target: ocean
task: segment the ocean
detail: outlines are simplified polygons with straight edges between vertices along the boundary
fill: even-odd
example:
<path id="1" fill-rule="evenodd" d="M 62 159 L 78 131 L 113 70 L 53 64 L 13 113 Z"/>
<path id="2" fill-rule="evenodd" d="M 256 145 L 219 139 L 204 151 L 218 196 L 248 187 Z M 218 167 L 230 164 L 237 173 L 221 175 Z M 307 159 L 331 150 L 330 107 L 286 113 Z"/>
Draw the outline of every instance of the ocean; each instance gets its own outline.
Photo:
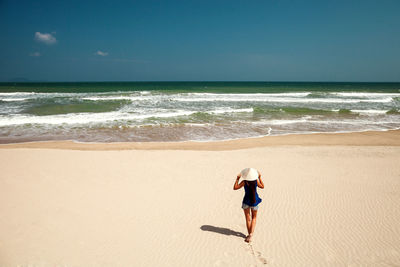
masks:
<path id="1" fill-rule="evenodd" d="M 400 83 L 337 83 L 315 82 L 86 82 L 64 83 L 0 83 L 0 143 L 13 143 L 33 141 L 62 140 L 73 140 L 83 142 L 96 142 L 207 141 L 225 140 L 291 134 L 353 132 L 373 130 L 378 131 L 400 129 Z"/>

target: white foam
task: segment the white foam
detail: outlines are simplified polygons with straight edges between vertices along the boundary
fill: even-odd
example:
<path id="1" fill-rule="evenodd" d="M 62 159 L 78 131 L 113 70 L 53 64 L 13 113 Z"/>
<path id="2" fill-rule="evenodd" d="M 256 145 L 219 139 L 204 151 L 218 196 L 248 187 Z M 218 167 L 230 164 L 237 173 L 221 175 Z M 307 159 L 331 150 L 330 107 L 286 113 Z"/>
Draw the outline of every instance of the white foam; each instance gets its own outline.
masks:
<path id="1" fill-rule="evenodd" d="M 299 119 L 289 120 L 264 120 L 260 121 L 250 122 L 250 124 L 259 125 L 275 125 L 296 124 L 300 123 L 317 124 L 338 124 L 355 125 L 353 124 L 360 125 L 375 125 L 392 124 L 396 124 L 400 123 L 400 121 L 382 121 L 360 120 L 309 120 L 313 117 L 309 116 L 306 116 Z"/>
<path id="2" fill-rule="evenodd" d="M 99 113 L 76 113 L 53 115 L 42 116 L 26 115 L 22 115 L 0 116 L 0 126 L 31 124 L 48 124 L 52 125 L 69 124 L 85 124 L 106 122 L 113 121 L 120 121 L 141 120 L 154 117 L 155 118 L 165 118 L 183 116 L 189 116 L 199 111 L 187 110 L 179 110 L 167 112 L 159 110 L 157 112 L 149 113 L 128 113 L 119 111 Z M 253 112 L 253 108 L 241 109 L 221 108 L 216 110 L 204 111 L 204 113 L 216 114 L 248 112 Z"/>
<path id="3" fill-rule="evenodd" d="M 252 112 L 254 111 L 253 108 L 238 109 L 226 108 L 221 108 L 214 110 L 210 111 L 206 111 L 206 113 L 216 114 L 231 113 L 239 113 L 248 112 Z"/>
<path id="4" fill-rule="evenodd" d="M 9 102 L 20 101 L 24 101 L 30 99 L 28 98 L 4 98 L 0 99 L 2 101 Z"/>
<path id="5" fill-rule="evenodd" d="M 235 93 L 230 94 L 204 93 L 191 93 L 183 94 L 181 95 L 196 96 L 211 96 L 219 97 L 224 96 L 243 97 L 255 97 L 253 96 L 262 97 L 277 97 L 281 96 L 292 97 L 305 97 L 311 94 L 311 92 L 291 92 L 287 93 L 258 93 L 248 94 L 242 93 L 244 94 L 233 94 Z"/>
<path id="6" fill-rule="evenodd" d="M 57 135 L 61 130 L 70 133 L 82 131 L 106 127 L 141 127 L 147 126 L 174 127 L 175 125 L 193 127 L 190 131 L 192 137 L 196 137 L 198 133 L 201 138 L 226 135 L 232 137 L 250 134 L 268 133 L 272 135 L 281 132 L 294 133 L 307 131 L 309 129 L 323 131 L 372 128 L 382 129 L 400 127 L 400 118 L 399 114 L 385 115 L 391 109 L 397 110 L 398 102 L 392 98 L 400 96 L 395 93 L 372 93 L 348 92 L 319 93 L 302 92 L 241 94 L 217 93 L 179 93 L 152 91 L 130 91 L 128 92 L 74 93 L 0 93 L 0 100 L 11 102 L 0 104 L 0 108 L 3 115 L 0 115 L 0 126 L 13 126 L 1 128 L 5 135 L 18 135 L 25 132 L 27 136 L 34 136 L 39 132 L 46 132 Z M 17 103 L 26 100 L 38 100 L 37 104 L 54 103 L 66 104 L 70 102 L 74 103 L 78 100 L 104 101 L 117 100 L 131 100 L 116 111 L 100 113 L 75 113 L 41 116 L 29 115 L 23 112 L 29 111 L 31 101 Z M 342 116 L 331 114 L 326 115 L 298 116 L 282 114 L 278 117 L 273 114 L 261 113 L 256 117 L 262 120 L 254 122 L 251 112 L 255 112 L 252 107 L 258 106 L 262 109 L 290 107 L 299 108 L 303 107 L 327 110 L 338 111 L 345 109 L 360 115 Z M 190 123 L 182 123 L 182 120 L 175 120 L 174 117 L 189 116 L 197 112 L 208 113 L 212 117 L 227 117 L 222 124 L 219 119 L 210 119 L 211 123 L 205 123 L 209 118 L 190 117 Z M 142 131 L 145 136 L 147 131 Z"/>
<path id="7" fill-rule="evenodd" d="M 386 112 L 390 111 L 388 110 L 350 110 L 350 111 L 355 113 L 370 114 L 386 114 Z"/>
<path id="8" fill-rule="evenodd" d="M 267 120 L 251 122 L 249 123 L 256 125 L 282 125 L 291 124 L 304 123 L 308 121 L 306 118 L 299 118 L 301 119 L 287 120 Z"/>
<path id="9" fill-rule="evenodd" d="M 226 102 L 266 102 L 289 103 L 364 103 L 362 102 L 371 103 L 388 103 L 392 101 L 391 97 L 380 99 L 350 99 L 328 98 L 292 98 L 270 97 L 261 97 L 257 98 L 251 97 L 246 98 L 244 97 L 238 98 L 240 97 L 221 97 L 199 98 L 188 98 L 176 97 L 171 99 L 175 101 L 188 102 L 219 102 L 217 101 Z"/>
<path id="10" fill-rule="evenodd" d="M 186 126 L 197 127 L 203 127 L 208 126 L 211 124 L 207 123 L 185 123 Z"/>
<path id="11" fill-rule="evenodd" d="M 50 93 L 22 92 L 15 92 L 13 93 L 0 93 L 0 96 L 7 97 L 16 97 L 14 96 L 20 97 L 37 98 L 42 97 L 46 98 L 57 97 L 78 97 L 82 95 L 86 95 L 89 93 L 55 93 L 57 92 Z"/>
<path id="12" fill-rule="evenodd" d="M 85 113 L 63 114 L 59 115 L 37 116 L 20 115 L 6 116 L 0 116 L 0 126 L 16 125 L 31 124 L 48 124 L 52 125 L 71 124 L 83 124 L 98 123 L 114 121 L 139 121 L 144 119 L 153 117 L 158 118 L 163 118 L 174 117 L 190 115 L 196 112 L 194 111 L 189 111 L 179 110 L 177 111 L 160 113 L 138 114 L 125 113 L 117 112 L 95 113 Z"/>
<path id="13" fill-rule="evenodd" d="M 98 100 L 127 99 L 134 100 L 136 95 L 137 96 L 143 95 L 143 98 L 148 93 L 141 94 L 134 92 L 130 94 L 127 92 L 100 92 L 92 93 L 88 92 L 76 93 L 68 93 L 52 92 L 48 93 L 22 92 L 15 92 L 13 93 L 0 93 L 0 97 L 17 97 L 40 98 L 47 98 L 62 97 L 77 98 L 91 100 Z"/>
<path id="14" fill-rule="evenodd" d="M 159 96 L 144 95 L 140 96 L 131 96 L 127 95 L 129 96 L 92 96 L 80 98 L 83 100 L 100 101 L 123 100 L 136 101 L 143 101 L 159 99 L 161 97 Z M 168 99 L 165 95 L 164 97 L 165 99 L 163 100 L 167 100 Z"/>
<path id="15" fill-rule="evenodd" d="M 297 120 L 272 120 L 271 119 L 270 124 L 275 125 L 281 125 L 292 124 L 303 123 L 307 122 L 307 119 L 301 119 Z"/>
<path id="16" fill-rule="evenodd" d="M 139 100 L 143 99 L 141 97 L 123 96 L 100 96 L 98 97 L 84 97 L 80 99 L 84 100 L 99 101 L 122 100 L 129 100 L 133 101 L 135 100 Z"/>
<path id="17" fill-rule="evenodd" d="M 1 91 L 0 96 L 17 96 L 32 95 L 37 94 L 34 92 L 2 92 Z"/>
<path id="18" fill-rule="evenodd" d="M 374 97 L 372 98 L 381 97 L 400 97 L 400 93 L 377 93 L 359 92 L 333 92 L 329 94 L 336 95 L 346 97 L 356 97 L 369 98 Z"/>
<path id="19" fill-rule="evenodd" d="M 372 125 L 391 124 L 395 124 L 400 123 L 400 121 L 381 121 L 361 120 L 346 120 L 348 121 L 342 120 L 310 120 L 307 122 L 311 123 L 320 124 L 347 124 L 354 125 L 352 124 L 363 125 Z"/>

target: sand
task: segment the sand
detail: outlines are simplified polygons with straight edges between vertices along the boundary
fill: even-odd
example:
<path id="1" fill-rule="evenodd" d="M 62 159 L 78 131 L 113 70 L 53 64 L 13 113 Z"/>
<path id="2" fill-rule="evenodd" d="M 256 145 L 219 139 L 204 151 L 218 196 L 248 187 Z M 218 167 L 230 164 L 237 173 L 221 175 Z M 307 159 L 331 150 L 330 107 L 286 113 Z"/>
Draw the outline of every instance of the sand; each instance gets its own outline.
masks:
<path id="1" fill-rule="evenodd" d="M 79 148 L 67 145 L 71 142 L 32 143 L 0 146 L 0 266 L 400 266 L 400 160 L 399 131 L 385 133 L 343 134 L 329 135 L 325 141 L 323 135 L 297 136 L 280 137 L 278 141 L 242 140 L 224 148 L 215 143 L 202 143 L 199 149 L 172 145 L 167 149 L 160 149 L 166 144 L 151 144 L 147 149 L 131 149 L 142 144 L 127 144 L 123 150 L 105 145 L 93 144 Z M 253 243 L 244 243 L 246 228 L 241 203 L 244 190 L 232 191 L 236 174 L 244 167 L 254 167 L 262 172 L 265 186 L 259 193 L 263 201 L 260 205 Z"/>
<path id="2" fill-rule="evenodd" d="M 134 149 L 155 150 L 201 150 L 214 151 L 233 150 L 249 148 L 254 148 L 268 146 L 285 146 L 290 145 L 313 146 L 327 145 L 331 146 L 335 145 L 368 146 L 400 146 L 400 130 L 391 130 L 389 131 L 374 131 L 333 134 L 329 133 L 311 134 L 296 134 L 281 136 L 272 136 L 224 141 L 202 142 L 138 142 L 106 143 L 84 143 L 69 141 L 28 142 L 12 144 L 1 144 L 0 149 L 9 148 L 42 148 L 80 150 L 130 150 Z"/>

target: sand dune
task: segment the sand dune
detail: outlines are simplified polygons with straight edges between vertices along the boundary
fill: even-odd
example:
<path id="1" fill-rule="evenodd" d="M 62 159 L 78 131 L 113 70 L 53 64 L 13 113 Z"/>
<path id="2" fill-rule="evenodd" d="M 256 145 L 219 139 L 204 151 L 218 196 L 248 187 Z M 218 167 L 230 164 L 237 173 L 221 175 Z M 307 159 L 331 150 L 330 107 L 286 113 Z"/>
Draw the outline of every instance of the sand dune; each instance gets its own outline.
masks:
<path id="1" fill-rule="evenodd" d="M 400 266 L 400 146 L 268 146 L 258 148 L 227 151 L 180 151 L 160 150 L 82 151 L 51 149 L 0 149 L 1 178 L 0 184 L 0 266 L 239 266 Z M 262 200 L 253 242 L 249 244 L 244 242 L 245 222 L 241 208 L 242 190 L 232 191 L 235 176 L 241 169 L 250 165 L 262 171 L 266 188 L 258 191 Z"/>

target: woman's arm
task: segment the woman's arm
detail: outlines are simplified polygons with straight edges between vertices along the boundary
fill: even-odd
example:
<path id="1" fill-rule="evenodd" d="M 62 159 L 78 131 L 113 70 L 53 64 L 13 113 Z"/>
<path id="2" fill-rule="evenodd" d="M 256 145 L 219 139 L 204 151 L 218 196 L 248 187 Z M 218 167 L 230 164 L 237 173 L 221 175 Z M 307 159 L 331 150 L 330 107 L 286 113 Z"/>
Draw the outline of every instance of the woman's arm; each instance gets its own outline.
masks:
<path id="1" fill-rule="evenodd" d="M 264 184 L 261 178 L 261 174 L 262 173 L 258 172 L 258 176 L 257 185 L 259 188 L 264 189 Z"/>
<path id="2" fill-rule="evenodd" d="M 238 182 L 241 176 L 241 174 L 238 174 L 234 185 L 233 190 L 237 190 L 241 188 L 242 186 L 243 188 L 244 182 L 245 181 L 243 181 L 239 183 Z"/>

